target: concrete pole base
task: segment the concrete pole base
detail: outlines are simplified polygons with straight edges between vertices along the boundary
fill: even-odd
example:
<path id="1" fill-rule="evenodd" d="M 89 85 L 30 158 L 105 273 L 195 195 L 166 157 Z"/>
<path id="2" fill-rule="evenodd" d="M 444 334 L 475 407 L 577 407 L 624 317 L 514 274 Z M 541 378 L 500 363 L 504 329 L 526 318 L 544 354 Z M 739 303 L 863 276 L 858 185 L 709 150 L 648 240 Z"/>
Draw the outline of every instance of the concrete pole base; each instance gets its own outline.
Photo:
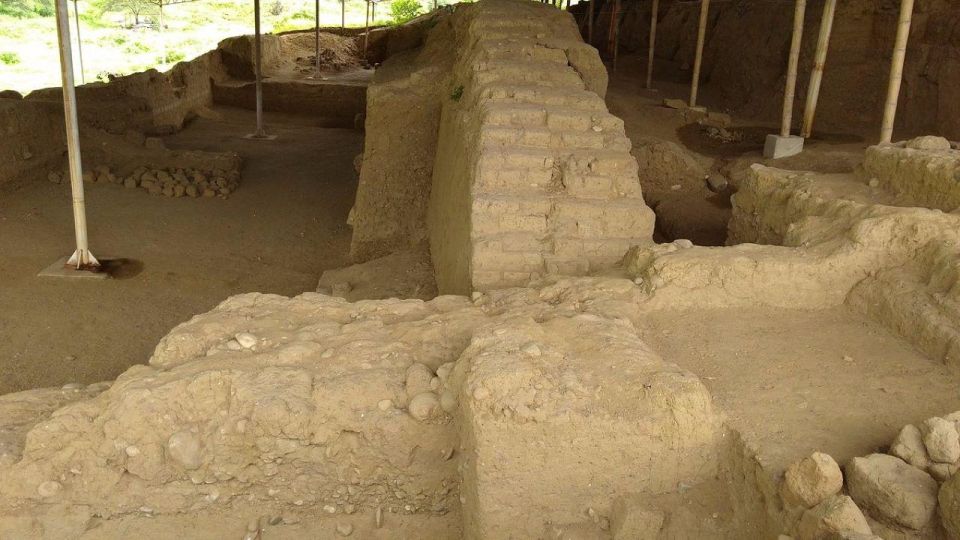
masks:
<path id="1" fill-rule="evenodd" d="M 803 151 L 804 141 L 804 137 L 794 136 L 783 137 L 775 134 L 768 134 L 765 141 L 764 150 L 763 154 L 766 159 L 779 159 L 799 154 Z"/>
<path id="2" fill-rule="evenodd" d="M 261 134 L 254 133 L 243 136 L 244 139 L 253 140 L 262 140 L 269 141 L 277 139 L 277 135 L 269 134 L 271 135 L 265 134 Z"/>
<path id="3" fill-rule="evenodd" d="M 70 278 L 97 280 L 102 280 L 111 278 L 109 273 L 101 269 L 95 270 L 77 269 L 75 266 L 68 264 L 69 257 L 63 257 L 48 267 L 42 270 L 37 276 L 41 277 Z"/>

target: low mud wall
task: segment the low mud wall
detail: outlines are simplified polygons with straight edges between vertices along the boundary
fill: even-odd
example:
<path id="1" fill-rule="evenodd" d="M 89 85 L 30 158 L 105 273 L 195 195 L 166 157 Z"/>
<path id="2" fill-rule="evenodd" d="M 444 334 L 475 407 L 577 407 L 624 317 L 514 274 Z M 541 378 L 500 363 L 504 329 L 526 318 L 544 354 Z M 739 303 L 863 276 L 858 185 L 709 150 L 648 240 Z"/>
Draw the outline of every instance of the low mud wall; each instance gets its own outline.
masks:
<path id="1" fill-rule="evenodd" d="M 275 82 L 266 80 L 263 84 L 263 106 L 265 111 L 292 113 L 322 118 L 332 127 L 353 127 L 356 116 L 365 112 L 366 104 L 366 86 L 358 84 L 314 83 L 291 81 Z M 256 90 L 255 83 L 231 81 L 213 84 L 213 99 L 216 104 L 255 110 L 256 98 Z"/>

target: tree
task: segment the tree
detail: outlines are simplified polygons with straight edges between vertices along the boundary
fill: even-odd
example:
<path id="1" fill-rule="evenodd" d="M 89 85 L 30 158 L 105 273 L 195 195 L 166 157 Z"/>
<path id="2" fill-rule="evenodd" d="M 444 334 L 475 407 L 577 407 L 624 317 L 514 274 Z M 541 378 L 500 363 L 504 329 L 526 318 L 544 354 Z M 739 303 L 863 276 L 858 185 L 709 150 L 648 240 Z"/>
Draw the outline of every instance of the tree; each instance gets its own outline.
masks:
<path id="1" fill-rule="evenodd" d="M 163 31 L 163 10 L 164 6 L 174 5 L 197 1 L 195 0 L 144 0 L 155 7 L 158 12 L 158 30 Z"/>
<path id="2" fill-rule="evenodd" d="M 53 4 L 53 0 L 0 0 L 0 14 L 8 15 L 19 18 L 26 18 L 39 16 L 44 17 L 52 16 L 54 12 Z"/>
<path id="3" fill-rule="evenodd" d="M 422 7 L 419 0 L 394 0 L 391 4 L 391 13 L 395 24 L 402 24 L 416 17 L 421 13 Z"/>
<path id="4" fill-rule="evenodd" d="M 135 24 L 140 24 L 140 17 L 154 13 L 154 8 L 150 0 L 98 0 L 96 5 L 101 13 L 113 11 L 128 13 L 134 17 Z"/>

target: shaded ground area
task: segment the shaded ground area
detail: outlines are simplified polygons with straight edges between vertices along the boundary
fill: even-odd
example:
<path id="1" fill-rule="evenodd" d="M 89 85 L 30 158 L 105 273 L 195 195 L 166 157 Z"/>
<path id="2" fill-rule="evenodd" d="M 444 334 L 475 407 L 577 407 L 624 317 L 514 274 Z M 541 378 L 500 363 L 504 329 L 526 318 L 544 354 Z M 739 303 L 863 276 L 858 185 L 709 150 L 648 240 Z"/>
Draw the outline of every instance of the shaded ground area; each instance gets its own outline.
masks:
<path id="1" fill-rule="evenodd" d="M 762 461 L 776 472 L 816 450 L 828 453 L 840 462 L 879 450 L 891 442 L 904 424 L 917 423 L 929 417 L 960 408 L 959 381 L 945 365 L 930 360 L 904 341 L 878 325 L 842 307 L 826 310 L 734 309 L 650 314 L 643 335 L 666 359 L 698 374 L 729 418 L 730 426 L 740 432 L 747 443 L 758 448 Z"/>
<path id="2" fill-rule="evenodd" d="M 68 186 L 42 182 L 3 187 L 0 200 L 0 324 L 0 393 L 74 382 L 92 382 L 111 379 L 133 364 L 145 362 L 160 338 L 175 325 L 233 295 L 252 290 L 289 295 L 315 289 L 318 276 L 325 270 L 346 265 L 351 232 L 345 223 L 357 187 L 352 158 L 362 150 L 363 134 L 352 130 L 319 128 L 308 119 L 269 114 L 267 128 L 279 137 L 273 141 L 248 141 L 239 137 L 254 129 L 252 112 L 222 109 L 217 120 L 199 119 L 182 132 L 167 139 L 167 147 L 237 151 L 245 160 L 240 189 L 226 200 L 153 197 L 140 190 L 100 184 L 86 185 L 91 247 L 97 257 L 133 259 L 126 279 L 93 282 L 61 281 L 35 277 L 40 270 L 73 250 L 73 226 Z"/>
<path id="3" fill-rule="evenodd" d="M 732 211 L 728 200 L 752 163 L 761 163 L 779 168 L 829 173 L 851 172 L 861 159 L 872 135 L 865 133 L 816 133 L 807 140 L 803 154 L 779 160 L 767 160 L 761 155 L 766 134 L 778 131 L 778 126 L 741 118 L 733 117 L 729 126 L 721 130 L 699 124 L 694 116 L 663 106 L 663 99 L 689 100 L 690 71 L 658 60 L 652 91 L 645 88 L 646 54 L 620 56 L 617 71 L 610 70 L 610 85 L 606 101 L 611 112 L 624 120 L 626 133 L 633 144 L 632 154 L 640 161 L 640 177 L 645 199 L 657 215 L 657 241 L 665 242 L 685 237 L 700 245 L 723 245 L 726 238 L 726 225 Z M 698 104 L 707 106 L 711 112 L 729 113 L 716 105 L 711 86 L 706 82 L 701 88 Z M 705 179 L 710 175 L 721 177 L 729 186 L 712 192 Z M 801 104 L 794 110 L 794 119 L 797 124 L 802 114 Z"/>

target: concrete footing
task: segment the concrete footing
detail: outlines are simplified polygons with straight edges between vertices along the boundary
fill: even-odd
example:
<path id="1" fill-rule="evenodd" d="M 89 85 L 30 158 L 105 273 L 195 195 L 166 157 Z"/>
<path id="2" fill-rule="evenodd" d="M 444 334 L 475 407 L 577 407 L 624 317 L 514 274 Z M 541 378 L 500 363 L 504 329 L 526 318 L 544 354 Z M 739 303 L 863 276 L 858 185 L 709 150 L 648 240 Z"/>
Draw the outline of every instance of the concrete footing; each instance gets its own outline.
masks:
<path id="1" fill-rule="evenodd" d="M 101 280 L 110 278 L 109 273 L 102 271 L 79 270 L 72 266 L 67 265 L 68 257 L 63 257 L 41 271 L 37 276 L 41 277 L 71 278 L 97 280 Z"/>
<path id="2" fill-rule="evenodd" d="M 804 138 L 799 136 L 789 136 L 785 137 L 774 134 L 769 134 L 766 138 L 763 154 L 765 158 L 772 159 L 778 159 L 799 154 L 803 150 Z"/>

